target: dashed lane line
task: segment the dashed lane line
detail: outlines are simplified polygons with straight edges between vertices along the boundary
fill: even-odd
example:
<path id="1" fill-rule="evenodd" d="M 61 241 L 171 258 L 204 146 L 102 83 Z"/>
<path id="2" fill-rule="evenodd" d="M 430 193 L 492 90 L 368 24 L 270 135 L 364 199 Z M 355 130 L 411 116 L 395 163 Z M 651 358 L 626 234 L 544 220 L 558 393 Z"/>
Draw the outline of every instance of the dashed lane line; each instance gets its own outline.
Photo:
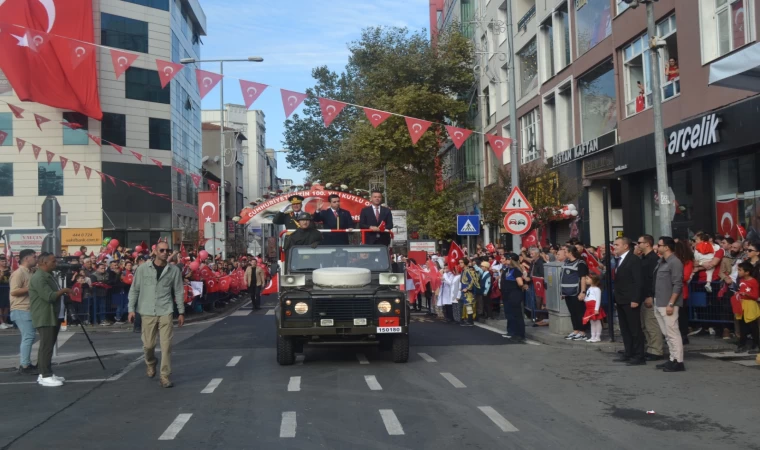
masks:
<path id="1" fill-rule="evenodd" d="M 504 432 L 515 432 L 520 431 L 493 408 L 489 406 L 481 406 L 477 408 L 482 412 L 496 425 Z"/>
<path id="2" fill-rule="evenodd" d="M 398 420 L 393 410 L 389 409 L 380 409 L 379 412 L 387 431 L 389 435 L 403 435 L 405 434 L 402 426 Z"/>
<path id="3" fill-rule="evenodd" d="M 108 378 L 106 381 L 117 381 L 138 365 L 144 361 L 144 355 L 139 357 L 135 360 L 130 363 L 126 366 L 119 372 Z"/>
<path id="4" fill-rule="evenodd" d="M 213 378 L 208 384 L 201 392 L 203 394 L 208 394 L 213 393 L 218 386 L 219 386 L 223 379 L 221 378 Z"/>
<path id="5" fill-rule="evenodd" d="M 458 379 L 453 375 L 450 373 L 440 373 L 441 377 L 442 376 L 448 381 L 456 388 L 466 388 L 466 385 L 465 385 Z"/>
<path id="6" fill-rule="evenodd" d="M 299 392 L 301 389 L 301 377 L 299 376 L 292 376 L 289 381 L 287 390 L 289 391 L 287 392 Z"/>
<path id="7" fill-rule="evenodd" d="M 186 424 L 192 416 L 192 413 L 185 413 L 177 415 L 177 417 L 158 439 L 161 440 L 173 440 Z"/>
<path id="8" fill-rule="evenodd" d="M 236 366 L 239 362 L 241 360 L 242 356 L 235 356 L 231 358 L 231 359 L 226 365 L 226 367 L 232 367 Z"/>
<path id="9" fill-rule="evenodd" d="M 501 335 L 504 335 L 504 331 L 494 327 L 484 324 L 476 322 L 475 321 L 474 325 L 481 328 L 485 329 L 489 331 L 497 333 Z M 539 342 L 527 339 L 526 338 L 525 342 L 526 344 L 538 346 L 543 345 Z"/>
<path id="10" fill-rule="evenodd" d="M 371 391 L 378 391 L 382 390 L 382 386 L 379 383 L 374 375 L 365 375 L 364 377 L 367 384 Z"/>
<path id="11" fill-rule="evenodd" d="M 356 356 L 360 364 L 364 365 L 366 364 L 370 364 L 366 356 L 362 353 L 357 353 Z"/>
<path id="12" fill-rule="evenodd" d="M 239 309 L 231 314 L 231 316 L 246 316 L 250 315 L 253 311 L 252 309 Z"/>
<path id="13" fill-rule="evenodd" d="M 294 438 L 296 435 L 297 420 L 296 419 L 296 411 L 290 411 L 288 412 L 283 412 L 280 430 L 280 438 Z"/>
<path id="14" fill-rule="evenodd" d="M 436 359 L 435 359 L 426 353 L 418 353 L 419 356 L 427 362 L 429 363 L 433 363 L 437 362 Z"/>
<path id="15" fill-rule="evenodd" d="M 273 315 L 275 314 L 275 310 L 274 309 L 270 309 L 264 314 L 267 315 Z"/>

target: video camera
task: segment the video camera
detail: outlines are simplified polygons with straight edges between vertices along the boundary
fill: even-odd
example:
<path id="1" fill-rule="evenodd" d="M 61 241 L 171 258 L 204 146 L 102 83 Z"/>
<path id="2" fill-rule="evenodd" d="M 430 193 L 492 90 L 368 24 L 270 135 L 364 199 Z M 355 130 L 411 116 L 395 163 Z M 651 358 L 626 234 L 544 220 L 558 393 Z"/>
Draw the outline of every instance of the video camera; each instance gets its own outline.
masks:
<path id="1" fill-rule="evenodd" d="M 74 257 L 56 257 L 56 270 L 68 275 L 81 270 L 82 266 L 79 262 L 78 258 Z"/>

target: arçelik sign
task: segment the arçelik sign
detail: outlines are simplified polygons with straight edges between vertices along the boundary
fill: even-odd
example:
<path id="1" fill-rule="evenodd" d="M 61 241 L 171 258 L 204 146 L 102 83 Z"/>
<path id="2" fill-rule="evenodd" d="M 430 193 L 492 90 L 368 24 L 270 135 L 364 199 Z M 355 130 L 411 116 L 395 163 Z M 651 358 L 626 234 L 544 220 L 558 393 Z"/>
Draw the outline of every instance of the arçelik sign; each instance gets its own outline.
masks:
<path id="1" fill-rule="evenodd" d="M 717 128 L 721 122 L 721 118 L 714 113 L 702 117 L 701 122 L 671 132 L 668 139 L 667 150 L 669 155 L 674 155 L 680 153 L 681 157 L 685 157 L 687 151 L 720 142 L 719 135 Z"/>

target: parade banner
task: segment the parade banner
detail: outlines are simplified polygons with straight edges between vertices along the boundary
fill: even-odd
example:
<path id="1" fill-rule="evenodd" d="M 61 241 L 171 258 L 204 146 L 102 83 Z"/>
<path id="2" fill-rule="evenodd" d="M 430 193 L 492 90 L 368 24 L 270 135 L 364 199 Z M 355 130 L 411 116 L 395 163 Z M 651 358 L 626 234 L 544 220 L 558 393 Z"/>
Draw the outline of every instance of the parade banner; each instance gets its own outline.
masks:
<path id="1" fill-rule="evenodd" d="M 269 199 L 254 207 L 244 209 L 240 214 L 241 220 L 237 223 L 242 224 L 252 224 L 253 228 L 260 228 L 261 223 L 271 218 L 279 212 L 289 211 L 291 206 L 287 198 L 296 195 L 304 196 L 304 201 L 302 205 L 302 211 L 312 214 L 316 212 L 318 200 L 323 200 L 322 210 L 330 208 L 327 200 L 328 196 L 334 194 L 339 196 L 341 201 L 341 208 L 347 210 L 357 223 L 357 229 L 361 209 L 370 205 L 369 201 L 356 195 L 340 191 L 324 190 L 305 190 L 285 193 L 276 197 Z"/>

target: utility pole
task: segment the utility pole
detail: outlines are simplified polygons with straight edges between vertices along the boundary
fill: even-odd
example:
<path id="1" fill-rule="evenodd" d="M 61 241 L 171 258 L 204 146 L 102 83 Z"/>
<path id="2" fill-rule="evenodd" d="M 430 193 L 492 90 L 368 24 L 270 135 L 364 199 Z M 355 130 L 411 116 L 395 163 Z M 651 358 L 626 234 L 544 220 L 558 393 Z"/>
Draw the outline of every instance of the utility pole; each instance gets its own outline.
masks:
<path id="1" fill-rule="evenodd" d="M 516 93 L 515 81 L 514 46 L 514 40 L 512 10 L 512 0 L 507 0 L 506 5 L 507 24 L 506 24 L 508 52 L 508 78 L 509 100 L 510 134 L 511 142 L 510 151 L 511 183 L 513 188 L 519 186 L 519 173 L 518 148 L 519 141 L 517 130 Z M 521 237 L 517 235 L 512 235 L 512 242 L 513 252 L 519 252 L 521 247 Z"/>

